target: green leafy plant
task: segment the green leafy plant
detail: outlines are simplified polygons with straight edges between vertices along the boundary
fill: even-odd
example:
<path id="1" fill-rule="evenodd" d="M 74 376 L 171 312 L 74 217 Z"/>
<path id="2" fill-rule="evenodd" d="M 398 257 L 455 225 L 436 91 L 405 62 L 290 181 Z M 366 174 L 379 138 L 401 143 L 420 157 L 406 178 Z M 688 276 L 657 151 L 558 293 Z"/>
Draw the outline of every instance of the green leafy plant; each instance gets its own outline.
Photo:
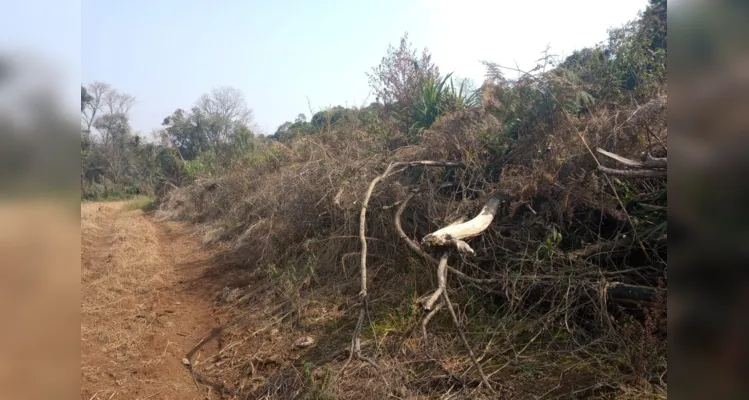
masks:
<path id="1" fill-rule="evenodd" d="M 424 82 L 421 88 L 419 95 L 415 100 L 412 107 L 413 113 L 413 123 L 410 130 L 411 136 L 417 134 L 423 130 L 429 128 L 446 110 L 446 102 L 448 94 L 446 87 L 447 81 L 452 74 L 449 74 L 441 80 L 437 80 L 433 77 L 428 77 Z"/>

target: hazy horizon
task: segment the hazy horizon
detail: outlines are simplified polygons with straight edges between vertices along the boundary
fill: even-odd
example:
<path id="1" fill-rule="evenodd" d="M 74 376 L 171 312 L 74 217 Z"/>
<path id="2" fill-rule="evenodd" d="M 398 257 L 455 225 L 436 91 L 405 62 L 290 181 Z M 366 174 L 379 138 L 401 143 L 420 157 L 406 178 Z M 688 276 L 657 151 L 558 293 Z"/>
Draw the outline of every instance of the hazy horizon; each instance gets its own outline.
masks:
<path id="1" fill-rule="evenodd" d="M 400 2 L 389 0 L 358 5 L 340 0 L 310 3 L 290 1 L 259 4 L 250 1 L 196 2 L 178 2 L 171 0 L 152 2 L 137 1 L 118 3 L 84 0 L 81 5 L 81 77 L 83 85 L 100 80 L 136 97 L 137 101 L 130 114 L 133 129 L 147 135 L 177 108 L 189 109 L 200 95 L 217 86 L 233 86 L 243 91 L 259 128 L 266 134 L 272 134 L 279 125 L 303 113 L 310 119 L 310 105 L 313 113 L 331 105 L 360 106 L 371 101 L 366 73 L 379 63 L 389 44 L 397 45 L 405 31 L 416 49 L 428 48 L 441 71 L 482 83 L 484 72 L 481 60 L 531 68 L 548 44 L 552 54 L 568 55 L 574 50 L 593 45 L 607 38 L 607 30 L 633 20 L 646 4 L 646 0 L 605 3 L 589 0 L 546 2 L 542 5 L 528 3 L 467 1 L 456 7 L 444 0 Z"/>

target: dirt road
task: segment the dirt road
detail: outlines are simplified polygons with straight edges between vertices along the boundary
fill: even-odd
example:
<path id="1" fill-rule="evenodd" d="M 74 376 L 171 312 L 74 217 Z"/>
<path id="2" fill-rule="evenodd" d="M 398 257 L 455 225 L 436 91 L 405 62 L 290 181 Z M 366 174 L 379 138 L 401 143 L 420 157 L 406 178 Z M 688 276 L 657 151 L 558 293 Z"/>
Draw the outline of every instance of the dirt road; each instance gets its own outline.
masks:
<path id="1" fill-rule="evenodd" d="M 182 361 L 187 353 L 220 322 L 212 305 L 217 286 L 201 274 L 211 254 L 201 249 L 198 240 L 188 235 L 183 226 L 172 222 L 158 222 L 140 210 L 128 210 L 127 203 L 86 203 L 81 206 L 81 399 L 209 399 L 215 397 L 206 388 L 197 384 Z M 215 340 L 200 350 L 208 354 L 216 350 Z"/>

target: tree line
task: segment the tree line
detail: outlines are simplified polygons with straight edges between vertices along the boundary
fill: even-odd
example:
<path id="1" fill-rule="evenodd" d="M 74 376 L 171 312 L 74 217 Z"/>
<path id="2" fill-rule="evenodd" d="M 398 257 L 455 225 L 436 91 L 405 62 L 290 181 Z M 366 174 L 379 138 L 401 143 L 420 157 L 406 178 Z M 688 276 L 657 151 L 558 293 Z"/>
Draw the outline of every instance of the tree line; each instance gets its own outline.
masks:
<path id="1" fill-rule="evenodd" d="M 81 184 L 83 199 L 119 198 L 139 194 L 154 194 L 167 188 L 189 184 L 199 177 L 216 175 L 252 158 L 263 145 L 271 141 L 289 144 L 300 137 L 334 131 L 363 132 L 370 138 L 376 138 L 381 152 L 419 141 L 425 131 L 442 116 L 459 111 L 482 108 L 491 112 L 502 122 L 503 129 L 487 141 L 513 142 L 523 134 L 553 119 L 553 114 L 562 110 L 579 115 L 585 112 L 595 101 L 616 102 L 645 100 L 665 82 L 666 26 L 666 0 L 650 0 L 649 5 L 639 18 L 620 28 L 610 30 L 608 43 L 577 51 L 560 62 L 548 54 L 535 69 L 516 80 L 505 79 L 503 66 L 485 62 L 488 77 L 479 88 L 468 80 L 454 79 L 451 74 L 442 75 L 427 49 L 418 52 L 409 41 L 407 32 L 396 47 L 391 45 L 382 59 L 367 75 L 375 100 L 365 107 L 332 107 L 313 114 L 309 120 L 303 113 L 279 126 L 272 134 L 265 136 L 256 128 L 252 111 L 241 91 L 232 87 L 216 87 L 198 98 L 190 110 L 179 108 L 164 118 L 159 129 L 153 131 L 149 139 L 131 129 L 130 112 L 137 102 L 134 96 L 121 92 L 107 83 L 95 82 L 81 86 Z M 552 69 L 541 78 L 533 71 Z M 499 98 L 499 102 L 484 102 L 483 98 Z M 548 93 L 556 94 L 550 103 Z"/>

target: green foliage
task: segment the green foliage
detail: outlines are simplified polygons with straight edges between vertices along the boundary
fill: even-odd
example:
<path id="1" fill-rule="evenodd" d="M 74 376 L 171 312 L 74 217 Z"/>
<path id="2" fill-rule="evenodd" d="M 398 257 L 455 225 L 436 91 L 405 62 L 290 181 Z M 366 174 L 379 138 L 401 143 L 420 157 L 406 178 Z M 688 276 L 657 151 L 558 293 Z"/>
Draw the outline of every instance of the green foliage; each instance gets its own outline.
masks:
<path id="1" fill-rule="evenodd" d="M 102 201 L 127 199 L 139 194 L 137 188 L 130 186 L 121 185 L 114 182 L 107 178 L 105 178 L 98 182 L 84 181 L 82 188 L 81 200 Z"/>
<path id="2" fill-rule="evenodd" d="M 314 368 L 314 365 L 304 362 L 304 375 L 307 384 L 310 388 L 305 398 L 311 400 L 335 400 L 335 395 L 333 389 L 331 386 L 331 371 L 327 365 L 320 368 Z"/>
<path id="3" fill-rule="evenodd" d="M 595 98 L 617 101 L 633 96 L 640 100 L 652 97 L 654 91 L 658 89 L 666 80 L 667 28 L 666 17 L 666 0 L 650 0 L 649 4 L 640 17 L 620 28 L 610 30 L 608 43 L 594 48 L 588 48 L 575 52 L 561 63 L 559 67 L 573 72 L 578 75 Z"/>
<path id="4" fill-rule="evenodd" d="M 163 122 L 165 137 L 170 145 L 175 146 L 184 160 L 193 160 L 202 152 L 209 148 L 208 137 L 205 131 L 205 124 L 202 112 L 195 107 L 192 112 L 188 113 L 181 109 L 177 109 L 173 114 L 165 118 Z"/>
<path id="5" fill-rule="evenodd" d="M 155 161 L 156 167 L 164 181 L 178 183 L 182 183 L 182 180 L 185 173 L 184 168 L 184 164 L 179 157 L 176 149 L 164 147 L 160 147 L 157 152 Z"/>
<path id="6" fill-rule="evenodd" d="M 445 95 L 446 107 L 449 111 L 455 111 L 463 109 L 470 109 L 478 107 L 480 104 L 480 91 L 474 89 L 470 89 L 466 80 L 462 80 L 456 91 L 451 72 L 448 76 L 450 76 L 450 84 L 449 89 Z"/>
<path id="7" fill-rule="evenodd" d="M 494 75 L 496 84 L 488 89 L 495 101 L 487 110 L 495 115 L 505 125 L 503 136 L 514 141 L 521 140 L 534 132 L 543 131 L 545 126 L 553 124 L 555 115 L 560 112 L 575 113 L 592 105 L 594 101 L 593 97 L 585 91 L 576 74 L 568 70 L 560 69 L 534 74 L 527 73 L 517 80 L 511 81 L 505 80 L 498 71 L 500 67 L 492 63 L 485 63 L 489 72 Z"/>
<path id="8" fill-rule="evenodd" d="M 306 121 L 306 118 L 304 114 L 300 114 L 294 122 L 286 122 L 278 127 L 275 133 L 269 137 L 272 139 L 284 143 L 288 143 L 299 137 L 313 134 L 317 132 L 316 126 Z"/>
<path id="9" fill-rule="evenodd" d="M 423 130 L 428 128 L 435 122 L 437 118 L 445 114 L 447 110 L 447 100 L 448 92 L 446 84 L 452 74 L 448 74 L 446 77 L 439 81 L 432 77 L 428 77 L 423 83 L 419 95 L 414 99 L 412 107 L 413 111 L 412 118 L 414 121 L 410 129 L 409 139 L 414 140 L 417 134 Z"/>
<path id="10" fill-rule="evenodd" d="M 93 100 L 93 96 L 90 95 L 87 90 L 84 86 L 81 86 L 81 111 L 83 111 L 89 103 L 90 104 Z"/>
<path id="11" fill-rule="evenodd" d="M 506 80 L 501 71 L 505 68 L 493 63 L 484 63 L 493 85 L 485 89 L 493 100 L 486 109 L 504 124 L 503 136 L 513 141 L 522 140 L 537 132 L 552 130 L 558 114 L 579 115 L 587 111 L 597 102 L 617 103 L 648 100 L 666 81 L 666 27 L 665 0 L 651 0 L 645 12 L 636 20 L 620 28 L 611 30 L 608 42 L 600 46 L 576 51 L 555 68 L 548 71 L 541 67 L 555 64 L 551 56 L 546 56 L 536 70 L 524 73 L 519 79 Z"/>
<path id="12" fill-rule="evenodd" d="M 552 226 L 548 228 L 547 235 L 545 241 L 541 244 L 537 250 L 536 254 L 538 259 L 550 260 L 558 246 L 561 242 L 563 238 L 556 226 Z"/>
<path id="13" fill-rule="evenodd" d="M 385 335 L 392 332 L 401 333 L 407 332 L 414 324 L 418 318 L 418 313 L 414 308 L 413 304 L 416 299 L 410 298 L 406 298 L 397 308 L 386 310 L 384 316 L 379 318 L 372 323 L 371 332 L 366 332 L 379 336 Z"/>
<path id="14" fill-rule="evenodd" d="M 329 131 L 335 128 L 339 128 L 346 124 L 355 124 L 359 122 L 358 111 L 340 106 L 335 106 L 315 113 L 312 117 L 311 122 L 307 122 L 304 114 L 300 114 L 294 122 L 286 122 L 278 127 L 276 131 L 270 138 L 283 143 L 288 143 L 297 138 L 301 137 Z"/>
<path id="15" fill-rule="evenodd" d="M 312 118 L 311 124 L 315 127 L 317 131 L 329 130 L 333 128 L 347 123 L 351 123 L 355 122 L 357 118 L 356 114 L 357 114 L 356 110 L 345 108 L 341 106 L 337 106 L 315 113 Z"/>
<path id="16" fill-rule="evenodd" d="M 413 142 L 417 140 L 418 134 L 424 130 L 429 128 L 438 118 L 451 112 L 477 107 L 479 103 L 478 91 L 469 91 L 464 80 L 456 90 L 452 77 L 452 73 L 450 73 L 440 80 L 431 76 L 425 79 L 422 84 L 421 89 L 416 98 L 412 102 L 412 124 L 409 130 L 409 140 Z"/>

